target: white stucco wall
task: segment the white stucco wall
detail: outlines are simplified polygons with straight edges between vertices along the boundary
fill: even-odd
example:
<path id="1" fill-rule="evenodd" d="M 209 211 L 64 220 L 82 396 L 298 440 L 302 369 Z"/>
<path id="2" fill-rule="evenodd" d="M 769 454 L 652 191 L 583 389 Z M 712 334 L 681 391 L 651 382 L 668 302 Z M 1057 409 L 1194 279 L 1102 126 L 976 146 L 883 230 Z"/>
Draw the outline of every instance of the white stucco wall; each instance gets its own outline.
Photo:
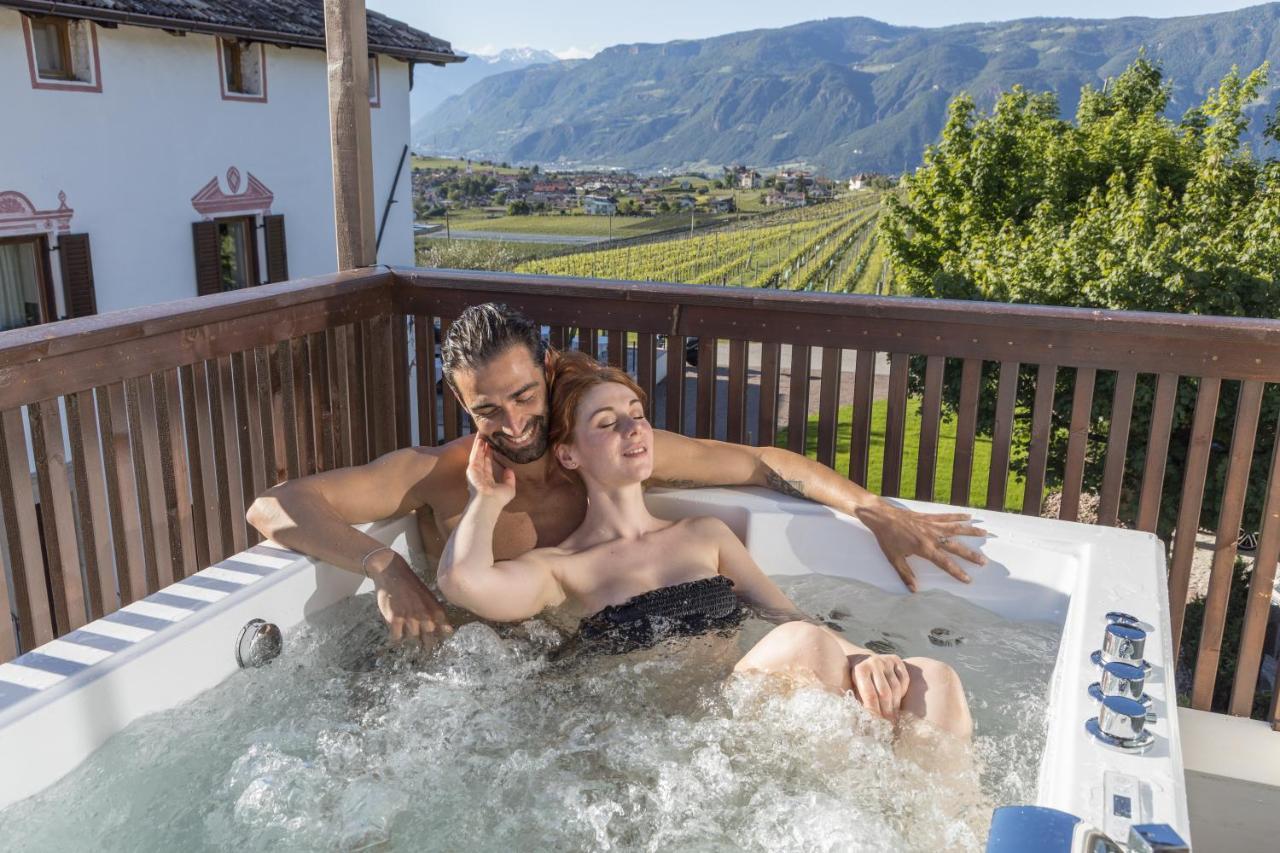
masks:
<path id="1" fill-rule="evenodd" d="M 215 36 L 193 34 L 178 38 L 158 30 L 125 26 L 98 30 L 102 93 L 39 90 L 32 88 L 19 12 L 0 9 L 0 189 L 22 192 L 40 209 L 56 209 L 60 190 L 75 213 L 69 230 L 90 235 L 99 312 L 197 295 L 190 223 L 201 219 L 190 198 L 216 175 L 223 179 L 231 165 L 241 171 L 243 192 L 250 172 L 275 194 L 271 213 L 284 214 L 291 279 L 333 271 L 336 264 L 325 61 L 320 50 L 266 46 L 267 102 L 232 102 L 221 98 Z M 402 147 L 409 141 L 409 69 L 407 63 L 380 56 L 381 106 L 372 110 L 376 217 L 380 221 Z M 379 254 L 381 263 L 412 265 L 413 249 L 409 162 L 404 165 Z M 55 292 L 62 299 L 55 258 Z"/>

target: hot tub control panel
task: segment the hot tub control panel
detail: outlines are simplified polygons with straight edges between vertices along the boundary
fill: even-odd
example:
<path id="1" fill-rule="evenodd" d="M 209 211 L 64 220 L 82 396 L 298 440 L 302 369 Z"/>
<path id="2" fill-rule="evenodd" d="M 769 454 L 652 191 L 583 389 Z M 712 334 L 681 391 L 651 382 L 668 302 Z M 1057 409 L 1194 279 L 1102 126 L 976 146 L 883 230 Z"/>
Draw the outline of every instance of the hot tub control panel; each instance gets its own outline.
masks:
<path id="1" fill-rule="evenodd" d="M 1086 731 L 1097 741 L 1105 746 L 1129 752 L 1143 752 L 1151 747 L 1156 737 L 1146 726 L 1155 720 L 1151 700 L 1144 691 L 1147 674 L 1152 667 L 1144 658 L 1148 631 L 1141 621 L 1125 613 L 1113 611 L 1108 614 L 1101 647 L 1092 653 L 1091 660 L 1099 668 L 1099 679 L 1087 688 L 1089 693 L 1098 703 L 1098 715 L 1087 720 L 1085 724 Z"/>

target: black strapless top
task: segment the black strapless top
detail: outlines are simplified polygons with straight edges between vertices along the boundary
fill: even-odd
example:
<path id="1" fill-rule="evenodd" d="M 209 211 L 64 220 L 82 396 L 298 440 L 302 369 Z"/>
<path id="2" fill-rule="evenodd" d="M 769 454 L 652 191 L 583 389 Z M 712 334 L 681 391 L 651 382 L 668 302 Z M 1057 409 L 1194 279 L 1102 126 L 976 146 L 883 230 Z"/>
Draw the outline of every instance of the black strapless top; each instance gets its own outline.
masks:
<path id="1" fill-rule="evenodd" d="M 636 596 L 623 603 L 609 606 L 582 620 L 578 634 L 565 645 L 575 651 L 587 651 L 605 654 L 620 654 L 652 646 L 668 637 L 701 635 L 712 632 L 728 632 L 738 627 L 747 616 L 747 611 L 733 591 L 733 581 L 718 575 L 656 589 Z"/>

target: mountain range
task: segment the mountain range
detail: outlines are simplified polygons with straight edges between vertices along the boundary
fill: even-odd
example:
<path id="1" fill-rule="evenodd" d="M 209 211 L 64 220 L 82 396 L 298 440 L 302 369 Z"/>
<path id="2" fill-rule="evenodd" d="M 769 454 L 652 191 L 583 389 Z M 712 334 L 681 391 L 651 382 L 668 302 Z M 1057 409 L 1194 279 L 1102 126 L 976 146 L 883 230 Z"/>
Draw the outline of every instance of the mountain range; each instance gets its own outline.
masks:
<path id="1" fill-rule="evenodd" d="M 465 62 L 450 65 L 440 69 L 432 68 L 420 68 L 415 76 L 415 84 L 410 94 L 410 114 L 412 122 L 416 122 L 451 96 L 461 93 L 477 82 L 487 77 L 537 64 L 554 63 L 560 61 L 556 55 L 548 51 L 529 47 L 503 49 L 498 54 L 470 53 Z"/>
<path id="2" fill-rule="evenodd" d="M 938 138 L 950 99 L 964 91 L 985 108 L 1012 85 L 1057 92 L 1064 117 L 1073 117 L 1083 83 L 1099 86 L 1122 71 L 1142 50 L 1161 66 L 1173 90 L 1168 114 L 1177 117 L 1200 100 L 1236 64 L 1244 73 L 1269 60 L 1272 66 L 1270 86 L 1251 114 L 1250 141 L 1261 145 L 1265 116 L 1280 103 L 1280 2 L 1230 12 L 1164 19 L 1130 17 L 1110 20 L 1039 18 L 927 28 L 894 26 L 864 17 L 836 18 L 694 40 L 612 46 L 587 60 L 534 65 L 490 76 L 450 98 L 414 125 L 414 145 L 438 153 L 568 167 L 613 166 L 644 170 L 679 169 L 741 163 L 761 168 L 800 162 L 836 176 L 858 171 L 897 172 L 919 164 L 924 147 Z"/>

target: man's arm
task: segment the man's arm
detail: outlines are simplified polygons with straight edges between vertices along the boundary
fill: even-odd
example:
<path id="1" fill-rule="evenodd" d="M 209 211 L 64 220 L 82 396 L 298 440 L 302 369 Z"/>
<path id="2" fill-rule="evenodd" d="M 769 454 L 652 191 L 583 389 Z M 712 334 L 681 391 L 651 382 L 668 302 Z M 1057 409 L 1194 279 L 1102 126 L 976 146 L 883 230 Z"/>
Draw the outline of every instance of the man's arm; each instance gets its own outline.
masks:
<path id="1" fill-rule="evenodd" d="M 777 447 L 755 447 L 687 437 L 663 430 L 654 430 L 655 446 L 652 484 L 680 488 L 706 486 L 756 485 L 823 504 L 860 519 L 873 533 L 885 554 L 908 588 L 915 591 L 915 577 L 906 557 L 919 554 L 964 583 L 970 578 L 955 562 L 954 555 L 982 566 L 986 558 L 957 540 L 962 536 L 984 536 L 985 532 L 969 523 L 969 513 L 936 514 L 918 513 L 896 507 L 821 464 L 793 452 Z"/>
<path id="2" fill-rule="evenodd" d="M 439 448 L 412 448 L 391 452 L 366 464 L 330 471 L 281 483 L 263 492 L 250 507 L 246 519 L 266 537 L 341 568 L 371 577 L 378 588 L 379 607 L 390 626 L 394 640 L 403 634 L 414 636 L 449 629 L 442 607 L 405 561 L 391 550 L 383 550 L 368 556 L 382 545 L 372 537 L 353 528 L 353 524 L 402 515 L 426 504 L 433 489 L 443 488 L 448 473 L 447 454 L 465 453 L 464 449 L 452 446 L 470 438 Z"/>

